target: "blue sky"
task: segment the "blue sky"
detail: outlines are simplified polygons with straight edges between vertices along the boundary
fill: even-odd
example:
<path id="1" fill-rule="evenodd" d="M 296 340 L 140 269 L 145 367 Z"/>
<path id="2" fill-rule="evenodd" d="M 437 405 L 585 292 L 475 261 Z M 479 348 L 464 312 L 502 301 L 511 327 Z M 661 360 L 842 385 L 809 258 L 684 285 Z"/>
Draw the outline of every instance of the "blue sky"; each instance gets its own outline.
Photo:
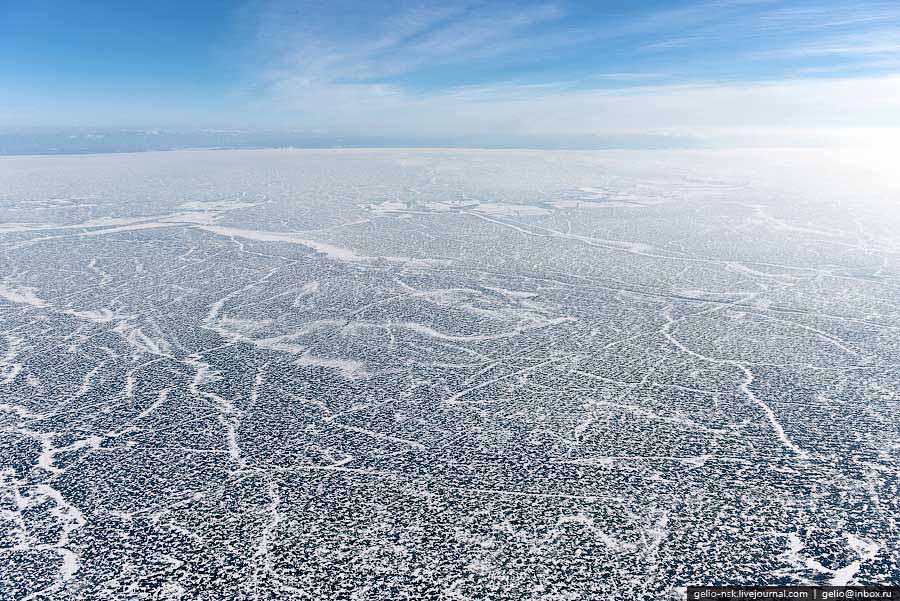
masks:
<path id="1" fill-rule="evenodd" d="M 661 1 L 379 2 L 258 0 L 129 1 L 0 0 L 0 127 L 41 126 L 285 129 L 345 135 L 553 134 L 785 129 L 888 128 L 900 125 L 900 2 L 717 0 L 705 2 Z"/>

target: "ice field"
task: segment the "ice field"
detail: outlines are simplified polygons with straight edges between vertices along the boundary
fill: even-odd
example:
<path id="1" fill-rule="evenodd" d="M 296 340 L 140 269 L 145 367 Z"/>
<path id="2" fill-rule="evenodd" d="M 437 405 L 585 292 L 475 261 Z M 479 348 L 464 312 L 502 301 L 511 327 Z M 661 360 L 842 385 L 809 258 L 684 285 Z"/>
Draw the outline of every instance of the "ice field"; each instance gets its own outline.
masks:
<path id="1" fill-rule="evenodd" d="M 228 599 L 483 600 L 678 599 L 687 584 L 883 584 L 900 582 L 900 175 L 887 156 L 846 150 L 639 151 L 361 150 L 245 150 L 0 158 L 0 599 Z"/>

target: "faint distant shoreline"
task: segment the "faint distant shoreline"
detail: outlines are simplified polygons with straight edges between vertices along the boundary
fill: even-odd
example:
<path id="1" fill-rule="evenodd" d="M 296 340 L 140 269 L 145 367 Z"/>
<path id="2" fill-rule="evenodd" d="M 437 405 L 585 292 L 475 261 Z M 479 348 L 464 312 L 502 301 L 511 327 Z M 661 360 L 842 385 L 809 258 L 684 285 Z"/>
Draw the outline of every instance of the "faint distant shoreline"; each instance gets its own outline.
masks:
<path id="1" fill-rule="evenodd" d="M 880 146 L 897 138 L 898 130 L 847 129 L 843 130 L 753 129 L 726 131 L 711 130 L 698 133 L 668 132 L 613 132 L 602 134 L 545 135 L 541 134 L 509 134 L 445 137 L 338 135 L 298 131 L 192 130 L 71 128 L 65 129 L 34 128 L 0 128 L 0 156 L 39 156 L 109 154 L 201 150 L 326 149 L 413 149 L 556 150 L 588 151 L 595 150 L 698 150 L 752 148 L 839 148 Z"/>
<path id="2" fill-rule="evenodd" d="M 661 134 L 630 134 L 549 136 L 533 135 L 473 136 L 446 138 L 364 136 L 340 136 L 292 132 L 251 132 L 235 130 L 210 130 L 188 131 L 164 130 L 113 130 L 79 129 L 56 130 L 24 129 L 0 131 L 0 156 L 94 154 L 106 154 L 190 150 L 214 150 L 299 148 L 316 149 L 339 148 L 456 148 L 566 150 L 659 149 L 708 148 L 709 142 L 696 136 Z"/>

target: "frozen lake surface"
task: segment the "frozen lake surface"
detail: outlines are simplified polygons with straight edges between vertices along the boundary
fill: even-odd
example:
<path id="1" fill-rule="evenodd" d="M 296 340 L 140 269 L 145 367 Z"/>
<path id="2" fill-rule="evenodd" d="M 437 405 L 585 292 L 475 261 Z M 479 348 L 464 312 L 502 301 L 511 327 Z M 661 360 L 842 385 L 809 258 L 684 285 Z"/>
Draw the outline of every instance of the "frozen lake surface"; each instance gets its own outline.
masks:
<path id="1" fill-rule="evenodd" d="M 578 152 L 427 150 L 263 150 L 0 158 L 0 599 L 360 599 L 676 599 L 687 584 L 900 583 L 900 176 L 885 155 L 815 150 Z"/>

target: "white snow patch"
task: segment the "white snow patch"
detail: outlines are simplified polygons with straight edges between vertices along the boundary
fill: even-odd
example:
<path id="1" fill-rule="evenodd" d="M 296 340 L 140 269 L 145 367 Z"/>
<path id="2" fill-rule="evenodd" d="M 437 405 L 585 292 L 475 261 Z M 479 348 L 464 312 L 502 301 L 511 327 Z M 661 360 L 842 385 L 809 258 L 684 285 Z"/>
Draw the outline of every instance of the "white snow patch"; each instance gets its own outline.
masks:
<path id="1" fill-rule="evenodd" d="M 35 294 L 36 288 L 32 287 L 18 287 L 10 285 L 6 285 L 0 284 L 0 297 L 17 304 L 25 304 L 37 307 L 45 307 L 50 306 L 48 302 L 40 298 Z"/>
<path id="2" fill-rule="evenodd" d="M 303 354 L 296 362 L 297 365 L 304 366 L 315 366 L 336 369 L 340 370 L 344 377 L 351 380 L 368 378 L 373 375 L 365 369 L 365 365 L 358 361 L 343 359 L 316 357 L 308 354 Z"/>
<path id="3" fill-rule="evenodd" d="M 221 200 L 217 201 L 191 201 L 180 204 L 178 208 L 190 210 L 207 211 L 226 211 L 230 210 L 254 207 L 258 205 L 255 203 L 236 201 Z"/>
<path id="4" fill-rule="evenodd" d="M 236 237 L 267 242 L 283 242 L 303 245 L 337 260 L 352 262 L 357 261 L 370 261 L 376 258 L 358 255 L 351 250 L 330 244 L 308 239 L 297 234 L 289 232 L 279 232 L 261 231 L 227 227 L 199 225 L 199 229 L 223 236 Z"/>
<path id="5" fill-rule="evenodd" d="M 131 315 L 120 314 L 108 308 L 100 308 L 102 309 L 92 310 L 78 311 L 70 309 L 64 312 L 81 319 L 84 319 L 98 323 L 109 323 L 115 321 L 126 320 L 132 317 Z"/>

